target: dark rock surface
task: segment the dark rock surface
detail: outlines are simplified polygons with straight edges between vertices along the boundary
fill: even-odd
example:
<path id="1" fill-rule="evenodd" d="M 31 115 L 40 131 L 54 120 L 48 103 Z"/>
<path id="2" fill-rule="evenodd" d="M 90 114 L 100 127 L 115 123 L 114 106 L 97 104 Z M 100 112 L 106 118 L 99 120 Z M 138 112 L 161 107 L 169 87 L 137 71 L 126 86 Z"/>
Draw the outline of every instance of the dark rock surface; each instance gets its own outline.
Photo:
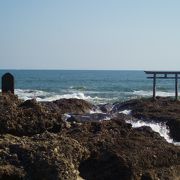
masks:
<path id="1" fill-rule="evenodd" d="M 141 108 L 141 103 L 150 104 L 149 100 L 140 100 L 119 104 L 117 108 L 116 113 L 113 118 L 113 113 L 108 112 L 112 120 L 104 121 L 104 115 L 96 114 L 87 114 L 94 106 L 82 100 L 75 99 L 65 100 L 65 99 L 54 102 L 47 102 L 39 103 L 35 100 L 29 100 L 24 102 L 20 100 L 15 96 L 11 95 L 0 96 L 0 175 L 0 179 L 16 180 L 25 179 L 64 180 L 78 180 L 82 179 L 91 180 L 112 180 L 116 179 L 131 180 L 145 180 L 149 179 L 156 180 L 160 179 L 175 180 L 180 180 L 180 147 L 169 143 L 157 133 L 153 132 L 151 128 L 143 127 L 134 129 L 130 124 L 124 122 L 131 117 L 117 113 L 118 110 L 129 109 L 134 107 L 132 112 L 134 116 L 138 117 L 138 108 Z M 70 113 L 75 120 L 69 121 L 64 121 L 62 117 L 64 113 Z M 81 117 L 85 114 L 90 117 L 87 121 Z M 94 118 L 93 122 L 90 118 Z M 171 104 L 172 102 L 166 102 Z"/>
<path id="2" fill-rule="evenodd" d="M 87 113 L 94 108 L 94 106 L 88 102 L 85 101 L 80 99 L 76 99 L 72 98 L 73 99 L 62 99 L 50 102 L 47 102 L 41 103 L 42 105 L 47 107 L 47 108 L 52 110 L 50 111 L 57 112 L 57 110 L 60 114 L 69 113 L 78 114 L 82 114 Z"/>
<path id="3" fill-rule="evenodd" d="M 79 173 L 78 170 L 79 164 L 81 160 L 89 157 L 89 151 L 84 147 L 77 141 L 68 137 L 68 138 L 61 135 L 57 135 L 52 133 L 44 132 L 45 133 L 35 135 L 31 137 L 18 137 L 7 134 L 0 137 L 0 152 L 1 156 L 0 171 L 0 179 L 15 179 L 14 176 L 17 179 L 46 179 L 50 180 L 63 179 L 77 179 Z"/>
<path id="4" fill-rule="evenodd" d="M 69 136 L 74 138 L 79 141 L 91 152 L 89 158 L 81 162 L 79 169 L 81 176 L 86 179 L 123 179 L 127 180 L 132 179 L 142 179 L 146 176 L 150 179 L 178 179 L 180 176 L 179 172 L 180 168 L 180 153 L 180 148 L 176 147 L 171 144 L 169 144 L 161 137 L 157 133 L 153 132 L 150 128 L 142 127 L 137 129 L 133 129 L 130 124 L 126 124 L 123 120 L 119 119 L 114 119 L 110 121 L 105 121 L 100 123 L 96 122 L 92 123 L 84 123 L 80 126 L 77 126 L 72 129 L 69 129 L 65 134 Z"/>
<path id="5" fill-rule="evenodd" d="M 59 132 L 64 126 L 61 116 L 65 113 L 76 113 L 81 114 L 90 111 L 93 106 L 89 103 L 85 101 L 76 99 L 66 99 L 68 100 L 63 99 L 52 102 L 48 102 L 40 103 L 33 99 L 22 102 L 17 97 L 12 95 L 6 96 L 0 96 L 0 133 L 5 134 L 3 133 L 8 133 L 19 136 L 30 136 L 39 133 L 41 133 L 47 130 L 51 132 Z"/>
<path id="6" fill-rule="evenodd" d="M 176 101 L 173 99 L 169 98 L 157 97 L 157 99 L 156 100 L 150 99 L 152 98 L 146 99 L 132 100 L 127 102 L 121 103 L 115 103 L 113 111 L 118 111 L 126 109 L 128 109 L 132 110 L 132 111 L 131 115 L 136 118 L 141 119 L 145 121 L 150 121 L 161 122 L 166 123 L 170 130 L 170 134 L 173 139 L 177 141 L 180 141 L 180 101 Z"/>
<path id="7" fill-rule="evenodd" d="M 43 106 L 39 103 L 36 102 L 36 100 L 28 100 L 24 102 L 22 102 L 15 96 L 9 95 L 11 96 L 0 96 L 0 132 L 1 134 L 8 133 L 19 136 L 24 136 L 22 135 L 30 136 L 34 134 L 41 133 L 47 130 L 53 131 L 55 129 L 60 129 L 62 125 L 61 115 L 58 111 L 53 113 L 48 108 Z"/>

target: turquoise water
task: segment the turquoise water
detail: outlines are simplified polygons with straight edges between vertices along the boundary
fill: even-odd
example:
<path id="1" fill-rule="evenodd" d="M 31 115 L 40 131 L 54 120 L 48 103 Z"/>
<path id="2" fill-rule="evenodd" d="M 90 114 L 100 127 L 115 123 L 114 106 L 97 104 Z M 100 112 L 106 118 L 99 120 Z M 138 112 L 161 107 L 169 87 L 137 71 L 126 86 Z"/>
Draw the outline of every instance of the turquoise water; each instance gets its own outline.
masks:
<path id="1" fill-rule="evenodd" d="M 2 76 L 5 72 L 9 72 L 13 74 L 15 78 L 15 92 L 20 98 L 24 99 L 35 98 L 39 101 L 49 101 L 58 99 L 63 98 L 78 98 L 87 100 L 97 104 L 98 103 L 105 103 L 119 101 L 124 101 L 135 98 L 144 97 L 148 97 L 152 95 L 152 80 L 146 79 L 146 74 L 142 71 L 93 71 L 63 70 L 0 70 L 0 76 Z M 174 96 L 174 80 L 158 80 L 157 85 L 157 95 L 164 96 Z"/>

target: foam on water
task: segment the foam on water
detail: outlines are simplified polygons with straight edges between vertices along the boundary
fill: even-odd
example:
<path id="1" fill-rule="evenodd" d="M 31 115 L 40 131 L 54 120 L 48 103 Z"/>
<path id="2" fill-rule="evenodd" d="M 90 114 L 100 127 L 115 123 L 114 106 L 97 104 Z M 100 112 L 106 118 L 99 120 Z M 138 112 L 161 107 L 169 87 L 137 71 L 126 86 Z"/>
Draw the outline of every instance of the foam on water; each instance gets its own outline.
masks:
<path id="1" fill-rule="evenodd" d="M 16 93 L 20 99 L 26 100 L 34 98 L 35 99 L 38 101 L 54 101 L 60 99 L 64 99 L 62 98 L 68 99 L 72 98 L 81 99 L 89 101 L 93 103 L 102 103 L 106 101 L 107 100 L 106 98 L 102 98 L 98 97 L 97 96 L 93 97 L 86 95 L 82 92 L 78 92 L 63 94 L 58 94 L 54 92 L 49 92 L 38 90 L 32 90 L 28 89 L 24 90 L 20 89 L 16 89 L 15 91 L 15 95 Z"/>
<path id="2" fill-rule="evenodd" d="M 36 98 L 37 100 L 39 99 L 43 99 L 51 95 L 53 93 L 49 93 L 44 91 L 39 90 L 35 90 L 25 89 L 26 90 L 20 89 L 15 89 L 15 94 L 18 95 L 19 98 L 24 100 L 33 99 L 31 98 Z"/>
<path id="3" fill-rule="evenodd" d="M 111 120 L 111 117 L 107 117 L 102 120 L 107 121 Z"/>
<path id="4" fill-rule="evenodd" d="M 126 122 L 131 124 L 133 128 L 139 128 L 137 127 L 147 126 L 149 127 L 154 131 L 160 134 L 160 136 L 164 137 L 165 138 L 167 142 L 172 143 L 175 145 L 180 146 L 180 142 L 177 142 L 173 141 L 173 140 L 169 135 L 169 129 L 166 125 L 165 123 L 158 123 L 151 121 L 153 122 L 145 122 L 141 120 L 134 121 L 130 120 L 127 120 Z M 122 113 L 126 115 L 130 115 L 131 114 L 131 110 L 125 110 L 121 111 L 118 113 Z"/>
<path id="5" fill-rule="evenodd" d="M 94 110 L 90 110 L 90 112 L 88 113 L 93 114 L 97 114 L 102 113 L 100 114 L 105 114 L 107 113 L 103 113 L 100 109 L 96 109 Z"/>
<path id="6" fill-rule="evenodd" d="M 133 91 L 132 94 L 136 96 L 138 96 L 147 97 L 152 96 L 152 91 L 148 91 L 140 90 L 138 91 Z M 157 91 L 156 94 L 158 96 L 166 97 L 169 96 L 174 96 L 174 92 L 169 92 L 161 91 Z"/>
<path id="7" fill-rule="evenodd" d="M 132 111 L 133 110 L 125 110 L 118 112 L 123 114 L 127 115 L 130 115 Z"/>
<path id="8" fill-rule="evenodd" d="M 106 96 L 105 97 L 101 96 L 99 97 L 95 95 L 95 96 L 92 94 L 103 94 L 103 90 L 102 92 L 96 92 L 92 91 L 92 93 L 88 92 L 91 95 L 87 95 L 84 91 L 62 91 L 61 93 L 49 92 L 41 90 L 23 89 L 16 89 L 14 94 L 17 94 L 20 99 L 26 100 L 34 98 L 38 101 L 52 101 L 64 98 L 68 99 L 70 98 L 74 98 L 81 99 L 97 104 L 102 104 L 117 100 L 121 98 L 121 97 L 112 97 L 109 95 L 108 99 L 107 96 L 108 92 L 105 92 Z M 135 121 L 137 122 L 132 121 L 128 121 L 126 122 L 131 123 L 134 128 L 143 126 L 147 126 L 151 127 L 153 131 L 157 132 L 167 140 L 167 141 L 176 145 L 180 145 L 180 142 L 174 142 L 172 138 L 169 137 L 169 130 L 165 124 L 158 123 L 152 122 L 149 123 L 141 121 Z M 126 92 L 119 92 L 119 95 L 124 96 L 128 99 L 128 97 L 132 98 L 143 97 L 148 97 L 152 96 L 152 91 L 138 90 L 140 91 Z M 157 91 L 157 95 L 160 96 L 174 96 L 174 92 L 171 92 Z M 118 113 L 123 113 L 127 115 L 128 115 L 132 114 L 130 110 L 125 110 Z M 96 111 L 89 112 L 92 113 L 103 113 L 98 110 Z M 118 92 L 115 91 L 116 95 L 118 96 Z M 112 91 L 108 93 L 112 94 Z M 108 117 L 107 120 L 109 119 Z"/>
<path id="9" fill-rule="evenodd" d="M 70 118 L 71 118 L 71 115 L 66 113 L 62 115 L 62 119 L 65 121 Z"/>
<path id="10" fill-rule="evenodd" d="M 38 101 L 52 101 L 64 98 L 66 99 L 73 98 L 81 99 L 86 100 L 92 103 L 96 104 L 100 104 L 111 103 L 119 101 L 125 101 L 131 99 L 135 99 L 141 97 L 150 97 L 152 96 L 152 92 L 150 91 L 144 91 L 144 90 L 129 92 L 125 92 L 109 91 L 111 92 L 103 91 L 95 91 L 77 90 L 73 89 L 69 88 L 71 89 L 63 89 L 59 92 L 52 92 L 40 90 L 28 89 L 16 89 L 15 92 L 19 97 L 20 98 L 26 100 L 34 98 L 35 99 Z M 173 92 L 169 92 L 157 91 L 157 95 L 165 97 L 166 96 L 174 96 L 174 94 Z"/>
<path id="11" fill-rule="evenodd" d="M 140 120 L 136 121 L 134 121 L 130 120 L 125 122 L 132 124 L 132 127 L 135 128 L 141 127 L 143 126 L 147 126 L 149 127 L 154 131 L 160 134 L 160 136 L 164 137 L 165 138 L 167 142 L 172 143 L 176 145 L 180 146 L 180 142 L 174 142 L 172 138 L 170 138 L 169 134 L 169 130 L 167 126 L 165 126 L 167 125 L 163 123 L 149 122 L 145 122 Z"/>

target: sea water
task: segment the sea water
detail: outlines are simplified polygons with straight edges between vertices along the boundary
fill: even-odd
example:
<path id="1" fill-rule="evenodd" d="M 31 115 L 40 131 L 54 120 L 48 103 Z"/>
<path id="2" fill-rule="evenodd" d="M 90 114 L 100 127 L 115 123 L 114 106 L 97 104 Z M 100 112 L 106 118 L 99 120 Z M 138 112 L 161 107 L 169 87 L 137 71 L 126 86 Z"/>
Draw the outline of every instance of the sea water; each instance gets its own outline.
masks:
<path id="1" fill-rule="evenodd" d="M 94 104 L 101 104 L 127 101 L 127 100 L 144 97 L 152 97 L 152 80 L 146 78 L 146 74 L 142 71 L 98 71 L 90 70 L 92 71 L 84 70 L 0 70 L 0 76 L 7 72 L 13 73 L 15 80 L 15 93 L 20 98 L 25 100 L 34 98 L 38 101 L 51 101 L 63 98 L 74 98 L 83 99 L 88 101 Z M 131 123 L 134 128 L 142 126 L 148 126 L 165 138 L 168 142 L 173 143 L 176 145 L 180 145 L 180 142 L 174 142 L 169 136 L 169 130 L 165 124 L 159 124 L 153 121 L 149 123 L 138 120 L 137 122 L 128 121 L 126 122 Z M 162 96 L 174 96 L 174 80 L 157 80 L 157 95 Z M 132 111 L 130 110 L 126 110 L 120 113 L 128 114 Z"/>
<path id="2" fill-rule="evenodd" d="M 148 97 L 152 96 L 152 80 L 146 78 L 146 74 L 142 71 L 118 71 L 78 70 L 0 70 L 0 76 L 7 72 L 9 72 L 13 74 L 15 78 L 15 93 L 21 98 L 26 100 L 28 99 L 35 98 L 39 101 L 50 101 L 63 98 L 77 98 L 86 100 L 91 102 L 95 104 L 107 103 L 111 103 L 119 101 L 124 101 L 136 98 L 144 97 Z M 157 80 L 157 95 L 162 96 L 174 96 L 174 80 Z"/>

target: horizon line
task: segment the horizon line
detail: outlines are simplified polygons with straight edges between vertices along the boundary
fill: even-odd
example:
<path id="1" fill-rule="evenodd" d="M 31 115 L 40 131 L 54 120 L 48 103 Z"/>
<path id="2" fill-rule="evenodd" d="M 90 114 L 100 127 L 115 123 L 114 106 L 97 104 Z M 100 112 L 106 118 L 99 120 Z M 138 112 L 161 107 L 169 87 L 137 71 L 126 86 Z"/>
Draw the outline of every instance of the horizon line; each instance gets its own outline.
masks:
<path id="1" fill-rule="evenodd" d="M 52 70 L 59 71 L 180 71 L 180 70 L 170 69 L 67 69 L 69 68 L 65 69 L 56 69 L 54 68 L 50 69 L 46 68 L 48 69 L 44 68 L 45 69 L 37 68 L 0 68 L 0 70 L 18 70 L 16 71 L 21 70 L 40 70 L 44 71 L 42 70 L 49 71 L 47 70 L 51 71 L 50 70 L 54 71 Z"/>
<path id="2" fill-rule="evenodd" d="M 33 68 L 35 69 L 31 68 L 26 68 L 28 69 L 24 68 L 20 69 L 22 68 L 3 68 L 1 69 L 0 67 L 0 70 L 54 70 L 59 71 L 57 70 L 66 71 L 143 71 L 145 70 L 137 69 L 43 69 Z"/>

